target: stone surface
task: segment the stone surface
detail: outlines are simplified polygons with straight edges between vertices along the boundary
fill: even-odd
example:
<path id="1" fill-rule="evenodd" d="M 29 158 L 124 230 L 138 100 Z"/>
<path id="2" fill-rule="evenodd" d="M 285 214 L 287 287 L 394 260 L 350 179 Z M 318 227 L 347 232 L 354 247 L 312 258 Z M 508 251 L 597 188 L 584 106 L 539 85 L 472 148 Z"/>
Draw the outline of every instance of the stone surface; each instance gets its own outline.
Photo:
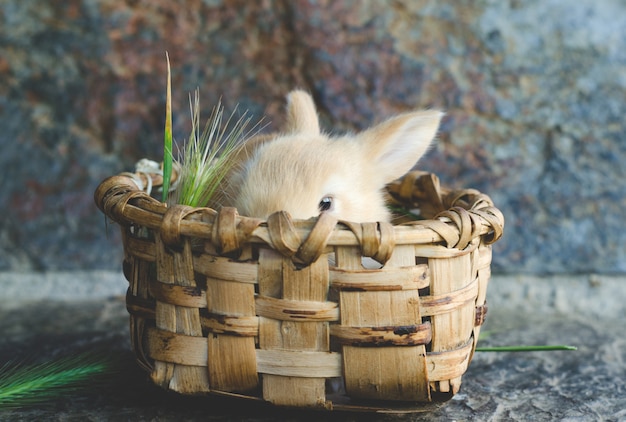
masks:
<path id="1" fill-rule="evenodd" d="M 0 410 L 0 419 L 15 421 L 46 420 L 58 421 L 73 420 L 106 421 L 110 420 L 191 421 L 315 421 L 320 419 L 342 421 L 447 421 L 451 420 L 538 421 L 619 421 L 626 420 L 624 397 L 626 393 L 626 341 L 623 335 L 624 308 L 614 312 L 612 304 L 625 295 L 626 279 L 614 277 L 541 278 L 516 276 L 512 277 L 493 277 L 488 294 L 489 311 L 480 346 L 563 344 L 578 346 L 578 351 L 502 353 L 477 352 L 463 379 L 461 390 L 453 399 L 442 405 L 426 409 L 423 413 L 377 417 L 371 415 L 283 410 L 264 405 L 225 399 L 186 397 L 167 393 L 151 384 L 144 373 L 136 366 L 129 348 L 127 315 L 122 297 L 116 294 L 116 288 L 90 297 L 79 291 L 72 295 L 72 284 L 56 286 L 64 300 L 26 300 L 4 295 L 0 302 L 0 365 L 8 360 L 25 357 L 38 362 L 83 351 L 92 351 L 116 358 L 109 376 L 44 406 L 34 406 L 12 411 Z M 23 278 L 21 274 L 4 274 L 0 288 L 30 280 L 37 285 L 44 285 L 57 276 Z M 89 272 L 76 273 L 76 278 L 86 283 L 90 282 Z M 547 294 L 538 294 L 538 286 L 544 286 Z"/>
<path id="2" fill-rule="evenodd" d="M 475 187 L 491 195 L 508 219 L 505 238 L 495 246 L 494 269 L 500 272 L 562 273 L 583 272 L 617 273 L 626 271 L 623 218 L 626 201 L 625 147 L 622 118 L 626 113 L 626 5 L 619 0 L 542 1 L 340 1 L 188 1 L 184 8 L 168 1 L 72 0 L 59 2 L 5 0 L 0 11 L 0 135 L 0 202 L 4 210 L 0 223 L 0 270 L 119 269 L 121 249 L 116 228 L 105 230 L 104 217 L 93 207 L 92 192 L 104 177 L 129 169 L 141 157 L 160 158 L 164 109 L 165 51 L 169 52 L 173 67 L 174 135 L 181 142 L 189 130 L 187 94 L 198 86 L 206 113 L 220 96 L 231 111 L 237 102 L 257 116 L 267 115 L 273 127 L 281 123 L 282 96 L 296 85 L 312 91 L 326 129 L 338 131 L 362 128 L 389 115 L 417 107 L 440 107 L 448 112 L 437 144 L 421 166 L 439 174 L 445 183 L 459 187 Z"/>

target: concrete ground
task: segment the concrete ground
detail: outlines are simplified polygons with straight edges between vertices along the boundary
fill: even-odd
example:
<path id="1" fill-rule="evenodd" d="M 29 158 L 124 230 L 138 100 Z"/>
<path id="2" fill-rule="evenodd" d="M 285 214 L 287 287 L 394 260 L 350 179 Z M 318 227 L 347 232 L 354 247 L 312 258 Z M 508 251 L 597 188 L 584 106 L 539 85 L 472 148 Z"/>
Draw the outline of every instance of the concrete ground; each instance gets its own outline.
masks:
<path id="1" fill-rule="evenodd" d="M 578 346 L 578 351 L 496 353 L 478 352 L 464 377 L 461 391 L 451 400 L 441 405 L 426 407 L 422 413 L 389 416 L 285 410 L 259 404 L 220 398 L 184 397 L 165 392 L 149 383 L 145 375 L 135 364 L 130 349 L 127 330 L 127 315 L 123 299 L 126 285 L 121 274 L 114 272 L 71 272 L 67 273 L 37 274 L 0 273 L 0 369 L 6 361 L 24 358 L 39 361 L 87 350 L 116 357 L 109 376 L 44 405 L 34 405 L 16 410 L 0 409 L 0 420 L 15 421 L 47 420 L 58 421 L 196 421 L 249 421 L 349 420 L 437 421 L 466 420 L 491 421 L 626 421 L 626 276 L 605 276 L 587 275 L 542 277 L 495 275 L 491 282 L 488 296 L 489 312 L 483 331 L 487 335 L 480 343 L 484 346 L 563 344 Z"/>

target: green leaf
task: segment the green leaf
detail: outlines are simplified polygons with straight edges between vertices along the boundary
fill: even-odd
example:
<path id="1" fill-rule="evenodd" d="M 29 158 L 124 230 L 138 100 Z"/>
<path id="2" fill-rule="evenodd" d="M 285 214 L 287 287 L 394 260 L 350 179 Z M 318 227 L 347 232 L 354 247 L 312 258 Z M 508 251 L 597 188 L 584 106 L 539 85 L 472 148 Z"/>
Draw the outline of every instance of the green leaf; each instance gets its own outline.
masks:
<path id="1" fill-rule="evenodd" d="M 166 51 L 167 65 L 167 77 L 166 100 L 166 116 L 165 123 L 164 144 L 163 169 L 162 202 L 167 203 L 170 186 L 170 181 L 172 173 L 172 165 L 173 161 L 172 148 L 172 119 L 171 96 L 171 74 L 169 56 Z"/>

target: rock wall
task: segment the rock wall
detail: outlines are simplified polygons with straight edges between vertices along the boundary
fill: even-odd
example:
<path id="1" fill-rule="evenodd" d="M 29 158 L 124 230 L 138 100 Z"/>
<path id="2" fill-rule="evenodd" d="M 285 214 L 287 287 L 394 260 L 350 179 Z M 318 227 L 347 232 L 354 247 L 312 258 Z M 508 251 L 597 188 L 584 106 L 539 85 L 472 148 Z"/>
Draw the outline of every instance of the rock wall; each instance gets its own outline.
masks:
<path id="1" fill-rule="evenodd" d="M 495 247 L 494 270 L 501 272 L 626 272 L 624 213 L 626 202 L 626 143 L 622 121 L 626 109 L 626 3 L 619 0 L 447 1 L 309 1 L 269 0 L 261 1 L 73 0 L 54 2 L 5 0 L 0 7 L 0 205 L 0 270 L 116 269 L 120 266 L 121 249 L 117 227 L 108 227 L 93 204 L 92 193 L 102 178 L 131 168 L 139 158 L 161 156 L 165 79 L 165 51 L 169 52 L 173 68 L 174 136 L 181 141 L 189 131 L 188 94 L 198 86 L 206 114 L 221 96 L 228 111 L 238 104 L 259 117 L 266 115 L 272 126 L 280 125 L 284 94 L 296 86 L 312 91 L 327 130 L 339 131 L 363 128 L 392 114 L 419 107 L 436 107 L 447 111 L 438 142 L 420 166 L 437 173 L 448 186 L 475 187 L 489 194 L 508 217 L 505 236 Z"/>

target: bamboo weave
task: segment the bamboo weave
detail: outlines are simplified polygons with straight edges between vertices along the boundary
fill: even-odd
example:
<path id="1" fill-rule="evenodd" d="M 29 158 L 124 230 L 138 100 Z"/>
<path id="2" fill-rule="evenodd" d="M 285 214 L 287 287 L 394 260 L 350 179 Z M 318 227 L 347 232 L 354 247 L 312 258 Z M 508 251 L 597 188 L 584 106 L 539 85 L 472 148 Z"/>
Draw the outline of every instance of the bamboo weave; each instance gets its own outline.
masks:
<path id="1" fill-rule="evenodd" d="M 387 187 L 390 203 L 412 209 L 417 207 L 423 220 L 359 224 L 335 221 L 328 213 L 308 221 L 292 220 L 287 213 L 277 212 L 264 221 L 240 216 L 231 207 L 220 210 L 179 206 L 167 207 L 141 190 L 150 174 L 125 174 L 105 179 L 95 192 L 96 205 L 121 227 L 124 250 L 123 270 L 129 284 L 127 296 L 132 346 L 140 365 L 149 372 L 156 385 L 185 394 L 220 394 L 265 401 L 282 406 L 384 411 L 415 410 L 424 403 L 450 398 L 459 388 L 474 351 L 487 308 L 485 298 L 490 275 L 491 245 L 501 237 L 505 218 L 488 197 L 473 189 L 449 190 L 441 188 L 436 175 L 414 171 Z M 377 269 L 364 268 L 363 261 L 369 257 L 385 265 Z"/>

